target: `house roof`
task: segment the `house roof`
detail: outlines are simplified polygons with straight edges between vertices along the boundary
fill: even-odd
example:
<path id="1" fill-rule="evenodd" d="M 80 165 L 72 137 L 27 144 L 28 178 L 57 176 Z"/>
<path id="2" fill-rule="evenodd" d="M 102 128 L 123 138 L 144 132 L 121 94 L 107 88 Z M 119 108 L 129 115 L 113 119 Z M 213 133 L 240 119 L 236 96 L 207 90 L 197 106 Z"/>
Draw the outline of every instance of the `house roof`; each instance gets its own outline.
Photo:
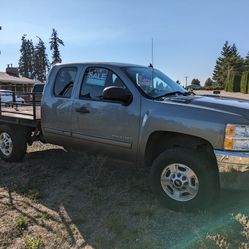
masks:
<path id="1" fill-rule="evenodd" d="M 0 72 L 0 83 L 5 83 L 22 84 L 34 84 L 35 82 L 34 80 L 26 78 L 27 77 L 17 76 L 11 75 L 5 72 Z"/>

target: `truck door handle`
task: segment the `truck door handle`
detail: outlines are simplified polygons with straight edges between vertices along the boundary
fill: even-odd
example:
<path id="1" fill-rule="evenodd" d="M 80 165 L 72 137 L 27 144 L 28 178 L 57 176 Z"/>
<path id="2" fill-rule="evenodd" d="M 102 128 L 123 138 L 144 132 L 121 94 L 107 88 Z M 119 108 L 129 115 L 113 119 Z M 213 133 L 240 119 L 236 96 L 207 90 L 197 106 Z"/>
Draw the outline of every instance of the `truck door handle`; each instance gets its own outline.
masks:
<path id="1" fill-rule="evenodd" d="M 75 109 L 75 111 L 81 114 L 86 114 L 91 112 L 84 106 L 82 106 L 80 107 Z"/>

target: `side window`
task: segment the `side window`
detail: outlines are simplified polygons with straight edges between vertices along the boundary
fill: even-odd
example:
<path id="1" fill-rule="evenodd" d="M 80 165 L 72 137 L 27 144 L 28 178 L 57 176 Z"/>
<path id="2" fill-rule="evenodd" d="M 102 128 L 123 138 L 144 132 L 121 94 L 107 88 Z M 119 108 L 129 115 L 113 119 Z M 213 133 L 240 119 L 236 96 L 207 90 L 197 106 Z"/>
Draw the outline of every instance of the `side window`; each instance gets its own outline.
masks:
<path id="1" fill-rule="evenodd" d="M 66 68 L 61 68 L 57 74 L 56 79 L 54 85 L 54 92 L 55 96 L 59 96 L 67 98 L 70 98 L 72 93 L 73 86 L 75 79 L 77 71 L 77 69 L 73 67 L 70 67 Z"/>
<path id="2" fill-rule="evenodd" d="M 81 87 L 80 98 L 99 99 L 103 98 L 102 97 L 103 91 L 105 87 L 112 86 L 118 86 L 123 88 L 126 89 L 126 87 L 121 80 L 115 73 L 110 70 L 104 68 L 100 68 L 92 67 L 86 70 Z"/>

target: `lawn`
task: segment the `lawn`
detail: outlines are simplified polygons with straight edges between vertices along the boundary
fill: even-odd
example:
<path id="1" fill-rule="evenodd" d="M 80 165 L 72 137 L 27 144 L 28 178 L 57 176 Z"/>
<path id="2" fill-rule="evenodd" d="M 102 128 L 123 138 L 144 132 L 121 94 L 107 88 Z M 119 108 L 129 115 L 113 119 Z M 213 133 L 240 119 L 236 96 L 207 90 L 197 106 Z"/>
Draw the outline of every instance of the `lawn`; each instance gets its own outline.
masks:
<path id="1" fill-rule="evenodd" d="M 59 249 L 72 248 L 120 249 L 195 248 L 249 248 L 249 204 L 248 193 L 244 191 L 222 191 L 220 199 L 210 210 L 193 213 L 184 213 L 171 211 L 161 205 L 154 197 L 150 189 L 149 179 L 147 170 L 122 163 L 108 160 L 106 158 L 89 156 L 83 154 L 67 152 L 59 147 L 37 143 L 28 149 L 28 154 L 23 162 L 10 164 L 0 161 L 0 248 L 38 249 L 43 248 Z"/>

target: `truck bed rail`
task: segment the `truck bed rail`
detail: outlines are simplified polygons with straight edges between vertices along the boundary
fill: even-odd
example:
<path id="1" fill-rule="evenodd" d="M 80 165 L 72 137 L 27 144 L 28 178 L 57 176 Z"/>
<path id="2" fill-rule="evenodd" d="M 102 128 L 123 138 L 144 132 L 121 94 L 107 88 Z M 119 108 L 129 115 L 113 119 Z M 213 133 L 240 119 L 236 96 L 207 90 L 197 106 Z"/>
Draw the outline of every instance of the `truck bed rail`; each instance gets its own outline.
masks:
<path id="1" fill-rule="evenodd" d="M 21 92 L 5 91 L 1 91 L 0 89 L 0 119 L 3 119 L 4 117 L 13 118 L 26 119 L 36 121 L 36 120 L 40 120 L 41 100 L 42 93 L 25 93 Z"/>

